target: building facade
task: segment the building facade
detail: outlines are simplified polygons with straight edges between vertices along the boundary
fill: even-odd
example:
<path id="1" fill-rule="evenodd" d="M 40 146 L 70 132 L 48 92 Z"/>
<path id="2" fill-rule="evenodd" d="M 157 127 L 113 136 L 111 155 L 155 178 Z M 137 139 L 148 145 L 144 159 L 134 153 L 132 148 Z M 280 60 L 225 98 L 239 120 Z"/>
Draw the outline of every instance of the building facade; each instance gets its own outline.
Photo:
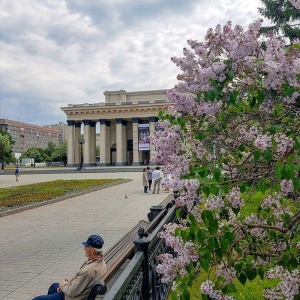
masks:
<path id="1" fill-rule="evenodd" d="M 15 142 L 13 146 L 13 151 L 14 155 L 17 153 L 21 154 L 25 152 L 30 148 L 35 147 L 39 147 L 44 149 L 47 148 L 49 142 L 53 142 L 56 146 L 59 142 L 60 130 L 53 129 L 21 122 L 5 119 L 0 119 L 0 127 L 3 132 L 8 132 L 11 136 L 13 141 Z"/>
<path id="2" fill-rule="evenodd" d="M 84 166 L 92 166 L 96 165 L 96 128 L 97 122 L 100 126 L 100 162 L 97 164 L 103 166 L 114 165 L 118 166 L 129 165 L 137 165 L 148 164 L 155 149 L 150 143 L 149 137 L 154 133 L 159 111 L 166 111 L 170 105 L 165 94 L 166 90 L 155 90 L 149 91 L 127 92 L 124 89 L 119 91 L 104 91 L 105 102 L 90 104 L 86 103 L 82 104 L 70 104 L 66 107 L 61 108 L 67 116 L 68 132 L 68 159 L 67 166 L 77 166 L 82 162 Z M 83 130 L 83 140 L 81 140 L 81 133 Z"/>
<path id="3" fill-rule="evenodd" d="M 68 128 L 67 124 L 63 122 L 60 122 L 56 124 L 44 125 L 42 126 L 44 127 L 58 130 L 60 131 L 59 138 L 59 142 L 62 142 L 67 140 L 67 134 Z"/>

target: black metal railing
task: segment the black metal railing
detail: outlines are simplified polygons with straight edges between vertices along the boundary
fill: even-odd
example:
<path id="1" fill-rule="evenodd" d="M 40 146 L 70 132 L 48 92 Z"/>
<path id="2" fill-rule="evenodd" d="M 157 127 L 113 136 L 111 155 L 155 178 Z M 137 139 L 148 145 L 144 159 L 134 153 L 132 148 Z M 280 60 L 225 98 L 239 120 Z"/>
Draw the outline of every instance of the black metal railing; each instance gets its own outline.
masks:
<path id="1" fill-rule="evenodd" d="M 157 234 L 162 230 L 165 224 L 174 221 L 175 217 L 175 204 L 171 207 L 169 207 L 167 214 L 149 235 L 145 233 L 143 228 L 140 228 L 138 233 L 139 237 L 134 242 L 136 249 L 136 253 L 104 297 L 103 300 L 163 300 L 167 298 L 171 284 L 163 283 L 161 280 L 162 275 L 156 272 L 156 267 L 159 263 L 158 256 L 164 253 L 169 253 L 174 254 L 170 248 L 165 245 L 165 240 L 158 238 Z"/>

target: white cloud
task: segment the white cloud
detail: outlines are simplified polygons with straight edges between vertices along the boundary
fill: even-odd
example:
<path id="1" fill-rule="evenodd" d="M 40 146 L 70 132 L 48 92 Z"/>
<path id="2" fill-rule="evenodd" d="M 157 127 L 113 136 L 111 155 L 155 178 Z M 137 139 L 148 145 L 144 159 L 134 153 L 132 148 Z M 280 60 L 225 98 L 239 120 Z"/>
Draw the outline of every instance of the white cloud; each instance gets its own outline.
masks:
<path id="1" fill-rule="evenodd" d="M 85 1 L 81 0 L 22 0 L 18 1 L 2 0 L 0 4 L 0 97 L 1 109 L 0 117 L 19 120 L 42 125 L 66 120 L 60 108 L 70 103 L 97 102 L 104 100 L 103 91 L 123 89 L 128 91 L 167 88 L 174 87 L 179 70 L 170 60 L 170 56 L 180 56 L 187 39 L 203 39 L 207 29 L 230 20 L 235 24 L 245 26 L 255 19 L 260 18 L 256 8 L 261 5 L 259 0 L 246 1 L 238 0 L 221 0 L 217 3 L 209 1 L 179 0 L 106 0 Z"/>

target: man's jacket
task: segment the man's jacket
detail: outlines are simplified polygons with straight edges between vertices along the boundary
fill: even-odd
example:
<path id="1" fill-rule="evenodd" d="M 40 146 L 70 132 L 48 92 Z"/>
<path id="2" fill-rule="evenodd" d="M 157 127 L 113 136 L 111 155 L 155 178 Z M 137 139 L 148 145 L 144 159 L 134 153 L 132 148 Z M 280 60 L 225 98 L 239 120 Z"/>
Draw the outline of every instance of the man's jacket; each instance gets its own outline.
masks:
<path id="1" fill-rule="evenodd" d="M 65 300 L 84 300 L 87 296 L 93 283 L 104 275 L 106 271 L 106 265 L 102 257 L 101 259 L 96 259 L 85 262 L 77 273 L 65 282 L 63 281 L 58 284 L 65 296 Z"/>

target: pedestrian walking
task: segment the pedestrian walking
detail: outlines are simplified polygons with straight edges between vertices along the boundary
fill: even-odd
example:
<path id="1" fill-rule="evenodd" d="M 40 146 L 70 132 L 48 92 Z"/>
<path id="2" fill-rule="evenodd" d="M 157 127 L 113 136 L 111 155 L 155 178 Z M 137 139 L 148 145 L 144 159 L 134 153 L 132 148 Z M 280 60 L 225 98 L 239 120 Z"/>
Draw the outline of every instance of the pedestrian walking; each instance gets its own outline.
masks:
<path id="1" fill-rule="evenodd" d="M 156 194 L 155 193 L 159 194 L 160 189 L 161 179 L 162 174 L 161 173 L 160 168 L 158 165 L 155 170 L 152 173 L 153 186 L 153 190 L 152 194 Z"/>
<path id="2" fill-rule="evenodd" d="M 20 171 L 18 167 L 15 169 L 14 175 L 15 173 L 16 181 L 20 180 L 19 179 Z"/>
<path id="3" fill-rule="evenodd" d="M 145 168 L 143 168 L 143 175 L 142 177 L 144 189 L 144 193 L 148 193 L 148 184 L 147 169 Z"/>
<path id="4" fill-rule="evenodd" d="M 149 192 L 151 190 L 152 180 L 152 171 L 148 165 L 147 170 L 147 174 L 148 180 Z"/>

